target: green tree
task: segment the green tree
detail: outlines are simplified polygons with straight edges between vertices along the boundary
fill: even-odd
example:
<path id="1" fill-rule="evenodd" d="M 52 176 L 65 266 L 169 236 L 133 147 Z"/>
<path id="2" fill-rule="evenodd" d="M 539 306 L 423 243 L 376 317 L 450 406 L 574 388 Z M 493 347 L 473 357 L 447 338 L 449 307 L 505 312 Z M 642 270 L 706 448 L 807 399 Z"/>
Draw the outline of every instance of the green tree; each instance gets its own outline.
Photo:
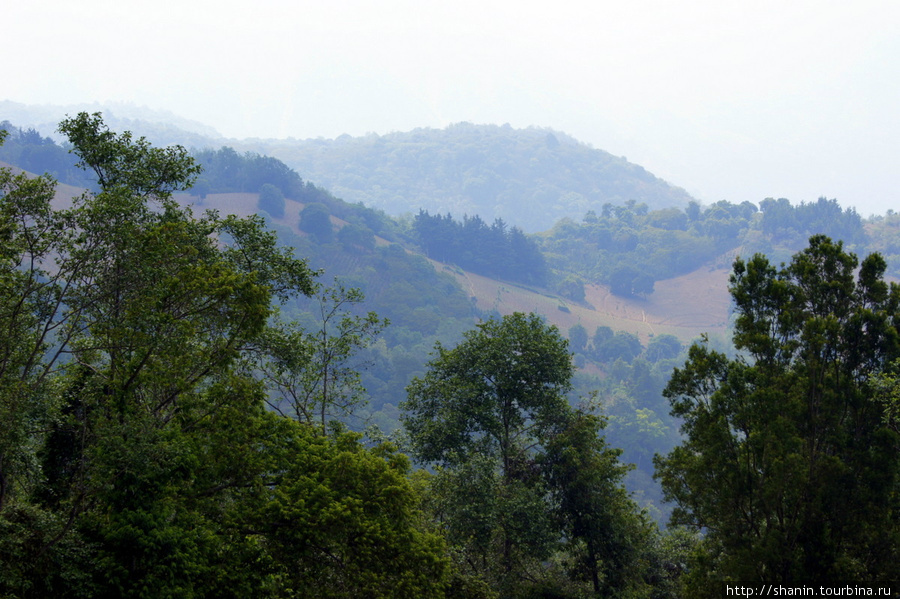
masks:
<path id="1" fill-rule="evenodd" d="M 898 514 L 897 492 L 900 473 L 897 432 L 887 426 L 870 377 L 885 370 L 899 354 L 897 324 L 900 288 L 882 281 L 886 263 L 877 253 L 858 263 L 857 258 L 824 236 L 813 236 L 807 248 L 777 270 L 762 254 L 735 262 L 730 288 L 736 311 L 734 345 L 744 353 L 734 360 L 703 345 L 692 346 L 686 366 L 675 371 L 665 391 L 674 415 L 683 419 L 684 443 L 657 461 L 657 475 L 668 498 L 677 504 L 672 521 L 707 531 L 701 557 L 691 574 L 697 594 L 713 579 L 786 581 L 892 580 L 897 576 Z"/>
<path id="2" fill-rule="evenodd" d="M 0 517 L 0 596 L 46 597 L 440 596 L 446 582 L 443 543 L 424 526 L 405 460 L 389 448 L 366 450 L 355 437 L 336 433 L 327 438 L 308 427 L 265 410 L 266 388 L 253 374 L 251 357 L 263 341 L 276 305 L 313 292 L 312 272 L 290 249 L 279 248 L 258 217 L 243 219 L 209 213 L 199 218 L 170 199 L 172 192 L 189 186 L 197 170 L 182 148 L 152 149 L 144 140 L 109 132 L 98 115 L 81 114 L 60 124 L 84 167 L 98 175 L 99 191 L 80 196 L 68 210 L 51 207 L 52 182 L 46 179 L 25 180 L 0 170 L 0 321 L 6 334 L 0 357 Z M 271 521 L 271 506 L 284 506 L 288 517 Z"/>
<path id="3" fill-rule="evenodd" d="M 330 218 L 330 211 L 326 205 L 319 203 L 310 203 L 301 211 L 299 229 L 315 236 L 319 243 L 330 243 L 334 237 L 334 233 Z"/>
<path id="4" fill-rule="evenodd" d="M 682 344 L 675 335 L 665 334 L 661 335 L 657 335 L 650 339 L 645 352 L 648 361 L 656 363 L 662 360 L 675 359 L 682 350 Z"/>
<path id="5" fill-rule="evenodd" d="M 412 437 L 416 453 L 422 460 L 451 466 L 466 460 L 474 453 L 483 453 L 497 457 L 504 476 L 510 477 L 525 451 L 554 431 L 565 419 L 568 413 L 566 394 L 570 389 L 573 370 L 566 342 L 554 327 L 545 325 L 539 316 L 516 313 L 499 320 L 489 320 L 479 325 L 477 330 L 466 333 L 464 342 L 452 349 L 436 346 L 436 356 L 429 364 L 429 370 L 424 378 L 415 378 L 409 387 L 404 422 Z"/>
<path id="6" fill-rule="evenodd" d="M 229 259 L 234 254 L 220 250 L 212 236 L 231 234 L 237 245 L 242 241 L 236 221 L 209 216 L 198 220 L 170 200 L 171 193 L 187 186 L 198 171 L 181 148 L 152 149 L 145 140 L 108 132 L 98 115 L 81 114 L 62 123 L 59 129 L 69 136 L 82 167 L 96 174 L 100 191 L 76 198 L 71 209 L 53 210 L 46 180 L 8 190 L 2 200 L 9 245 L 4 248 L 2 301 L 13 329 L 10 366 L 18 384 L 2 386 L 0 405 L 24 426 L 15 440 L 17 463 L 29 465 L 28 476 L 13 483 L 18 495 L 0 511 L 4 524 L 29 520 L 36 525 L 5 538 L 4 572 L 16 572 L 25 563 L 31 571 L 2 581 L 10 592 L 32 587 L 37 594 L 85 593 L 115 583 L 116 569 L 103 567 L 107 535 L 133 514 L 163 518 L 188 546 L 205 529 L 190 522 L 193 511 L 178 511 L 185 519 L 167 520 L 168 497 L 161 490 L 175 485 L 182 419 L 209 389 L 227 387 L 229 365 L 237 359 L 241 345 L 262 330 L 269 312 L 269 289 L 309 285 L 309 272 L 301 262 L 290 277 L 262 278 L 277 271 L 277 255 L 266 269 L 247 269 Z M 138 565 L 148 556 L 146 552 L 132 558 L 131 580 L 155 589 L 162 579 Z M 193 567 L 189 555 L 202 553 L 197 547 L 170 555 L 170 573 L 184 577 Z M 150 492 L 145 476 L 159 485 Z M 116 516 L 111 520 L 101 517 L 105 509 Z"/>
<path id="7" fill-rule="evenodd" d="M 359 225 L 352 223 L 348 223 L 339 230 L 337 235 L 338 239 L 343 245 L 346 250 L 355 253 L 370 253 L 374 251 L 376 244 L 375 236 L 371 229 L 363 225 Z"/>
<path id="8" fill-rule="evenodd" d="M 539 316 L 517 313 L 499 320 L 489 320 L 466 334 L 463 342 L 452 350 L 439 346 L 424 378 L 416 378 L 409 386 L 403 421 L 409 433 L 415 455 L 423 461 L 437 464 L 447 469 L 443 476 L 446 520 L 450 538 L 463 544 L 476 571 L 508 593 L 549 556 L 555 540 L 545 499 L 546 492 L 533 457 L 538 446 L 545 444 L 567 421 L 570 410 L 566 397 L 573 372 L 567 344 L 555 328 L 546 326 Z M 482 498 L 477 515 L 468 497 Z"/>
<path id="9" fill-rule="evenodd" d="M 367 347 L 389 322 L 370 311 L 364 316 L 354 315 L 347 311 L 365 300 L 362 292 L 354 288 L 347 289 L 336 280 L 334 287 L 317 289 L 314 295 L 317 306 L 317 330 L 305 330 L 296 323 L 280 323 L 269 328 L 260 346 L 262 356 L 257 365 L 271 389 L 277 392 L 277 399 L 270 400 L 270 405 L 277 411 L 301 422 L 317 426 L 324 433 L 330 420 L 339 416 L 347 417 L 366 400 L 359 372 L 360 364 L 352 362 L 358 352 Z"/>
<path id="10" fill-rule="evenodd" d="M 635 334 L 620 331 L 607 338 L 598 345 L 594 346 L 597 358 L 603 362 L 612 363 L 619 359 L 630 362 L 641 353 L 643 348 L 639 339 Z"/>
<path id="11" fill-rule="evenodd" d="M 360 444 L 359 435 L 343 432 L 327 436 L 318 435 L 311 427 L 282 418 L 270 442 L 277 452 L 272 461 L 271 489 L 263 491 L 257 502 L 242 515 L 242 528 L 252 534 L 265 549 L 264 555 L 270 562 L 260 560 L 260 566 L 270 569 L 280 584 L 279 596 L 319 598 L 371 597 L 376 598 L 443 597 L 451 568 L 443 541 L 439 534 L 429 530 L 419 506 L 420 498 L 409 478 L 410 462 L 391 445 L 380 445 L 369 451 Z"/>
<path id="12" fill-rule="evenodd" d="M 610 290 L 614 294 L 626 297 L 640 294 L 645 296 L 651 294 L 654 289 L 654 282 L 652 277 L 645 273 L 641 273 L 629 266 L 620 266 L 613 271 L 609 279 Z"/>
<path id="13" fill-rule="evenodd" d="M 32 465 L 27 453 L 28 442 L 35 429 L 45 425 L 50 409 L 41 391 L 45 380 L 39 367 L 41 357 L 48 348 L 46 328 L 40 317 L 41 312 L 53 297 L 54 288 L 41 280 L 45 274 L 38 264 L 51 253 L 51 243 L 47 237 L 58 231 L 49 217 L 49 203 L 54 191 L 53 181 L 44 177 L 29 179 L 25 174 L 13 175 L 9 168 L 0 170 L 0 265 L 0 326 L 4 332 L 4 341 L 0 348 L 0 418 L 4 424 L 0 429 L 0 513 L 20 493 L 27 493 Z M 0 131 L 0 143 L 6 136 L 6 131 Z"/>
<path id="14" fill-rule="evenodd" d="M 598 326 L 595 331 L 591 339 L 593 345 L 596 350 L 606 341 L 613 337 L 614 331 L 609 326 Z"/>
<path id="15" fill-rule="evenodd" d="M 556 291 L 562 296 L 577 302 L 584 302 L 585 296 L 584 282 L 573 276 L 567 276 L 564 280 L 559 282 Z"/>
<path id="16" fill-rule="evenodd" d="M 620 483 L 628 468 L 617 461 L 621 451 L 609 448 L 601 436 L 605 419 L 571 408 L 567 400 L 573 369 L 566 342 L 554 327 L 545 325 L 537 315 L 515 314 L 483 323 L 454 349 L 440 347 L 425 376 L 412 381 L 403 419 L 416 457 L 437 464 L 427 497 L 431 512 L 448 537 L 460 575 L 485 581 L 503 597 L 546 596 L 586 596 L 592 591 L 609 595 L 646 592 L 655 530 L 640 514 Z"/>
<path id="17" fill-rule="evenodd" d="M 579 323 L 572 326 L 569 330 L 569 344 L 577 351 L 584 351 L 586 347 L 588 339 L 588 335 L 584 326 Z"/>
<path id="18" fill-rule="evenodd" d="M 601 435 L 606 420 L 587 412 L 577 411 L 561 432 L 549 441 L 540 459 L 547 473 L 549 484 L 558 506 L 558 517 L 567 538 L 582 543 L 574 553 L 573 574 L 578 578 L 587 578 L 596 596 L 618 595 L 629 589 L 639 589 L 643 583 L 640 555 L 643 545 L 648 542 L 653 529 L 642 517 L 620 483 L 629 467 L 619 462 L 621 451 L 609 448 Z"/>
<path id="19" fill-rule="evenodd" d="M 668 230 L 683 230 L 687 229 L 689 219 L 688 215 L 678 208 L 674 207 L 651 211 L 648 215 L 647 224 L 650 226 Z"/>
<path id="20" fill-rule="evenodd" d="M 284 217 L 285 211 L 285 199 L 281 189 L 267 182 L 260 187 L 258 205 L 259 209 L 266 212 L 275 218 L 280 218 Z"/>

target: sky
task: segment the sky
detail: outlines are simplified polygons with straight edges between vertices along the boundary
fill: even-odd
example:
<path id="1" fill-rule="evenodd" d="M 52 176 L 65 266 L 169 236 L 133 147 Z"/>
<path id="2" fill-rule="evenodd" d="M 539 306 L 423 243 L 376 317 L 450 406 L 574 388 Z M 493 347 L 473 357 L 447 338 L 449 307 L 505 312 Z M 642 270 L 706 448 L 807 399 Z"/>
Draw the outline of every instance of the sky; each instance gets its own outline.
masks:
<path id="1" fill-rule="evenodd" d="M 228 138 L 329 138 L 444 126 L 461 121 L 551 128 L 637 164 L 707 203 L 785 197 L 796 203 L 826 196 L 867 215 L 900 209 L 900 3 L 894 1 L 688 0 L 500 1 L 362 0 L 300 1 L 164 0 L 125 2 L 118 0 L 35 0 L 6 3 L 1 48 L 0 99 L 29 104 L 127 103 L 170 112 L 209 125 Z"/>

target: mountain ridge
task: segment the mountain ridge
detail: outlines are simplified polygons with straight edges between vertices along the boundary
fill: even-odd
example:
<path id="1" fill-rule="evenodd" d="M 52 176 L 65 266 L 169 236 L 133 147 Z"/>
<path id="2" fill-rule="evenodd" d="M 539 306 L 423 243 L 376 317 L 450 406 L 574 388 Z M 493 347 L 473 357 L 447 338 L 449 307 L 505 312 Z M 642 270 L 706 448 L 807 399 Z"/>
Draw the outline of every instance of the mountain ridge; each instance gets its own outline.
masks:
<path id="1" fill-rule="evenodd" d="M 226 139 L 211 127 L 165 112 L 125 105 L 92 105 L 76 107 L 31 106 L 5 101 L 0 103 L 0 121 L 9 120 L 19 127 L 34 127 L 44 135 L 56 138 L 55 125 L 66 113 L 75 110 L 103 111 L 112 129 L 129 130 L 157 145 L 178 144 L 198 150 L 227 146 L 242 152 L 254 152 L 280 159 L 304 178 L 350 203 L 361 203 L 396 217 L 414 214 L 421 210 L 460 217 L 478 215 L 490 223 L 498 218 L 529 233 L 546 231 L 563 218 L 579 219 L 591 211 L 599 212 L 604 204 L 620 204 L 633 199 L 652 208 L 684 207 L 695 199 L 682 188 L 670 184 L 636 164 L 585 143 L 568 134 L 545 127 L 514 128 L 509 125 L 460 123 L 441 128 L 422 127 L 409 131 L 353 136 L 345 134 L 334 138 Z"/>
<path id="2" fill-rule="evenodd" d="M 246 148 L 276 156 L 305 177 L 349 202 L 359 202 L 397 217 L 424 209 L 434 213 L 449 213 L 458 218 L 477 215 L 490 222 L 499 218 L 530 233 L 547 230 L 563 217 L 579 219 L 592 210 L 599 212 L 603 205 L 636 200 L 653 208 L 682 207 L 694 200 L 684 189 L 670 185 L 640 166 L 582 142 L 565 133 L 537 126 L 518 130 L 508 125 L 476 124 L 462 122 L 441 129 L 429 128 L 356 137 L 345 135 L 334 139 L 259 141 Z"/>

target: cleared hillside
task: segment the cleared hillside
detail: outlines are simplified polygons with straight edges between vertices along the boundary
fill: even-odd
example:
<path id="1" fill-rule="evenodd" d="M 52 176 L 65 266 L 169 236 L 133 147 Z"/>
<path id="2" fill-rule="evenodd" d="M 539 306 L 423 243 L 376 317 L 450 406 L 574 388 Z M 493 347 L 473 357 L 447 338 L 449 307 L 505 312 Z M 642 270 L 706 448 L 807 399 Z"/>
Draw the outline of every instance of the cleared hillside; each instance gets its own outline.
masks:
<path id="1" fill-rule="evenodd" d="M 437 263 L 445 271 L 456 277 L 480 310 L 497 312 L 503 315 L 519 312 L 534 312 L 542 315 L 564 332 L 578 323 L 591 332 L 599 326 L 608 326 L 614 330 L 635 333 L 645 344 L 651 336 L 663 334 L 675 335 L 685 343 L 704 333 L 712 335 L 724 334 L 728 323 L 730 299 L 727 289 L 730 268 L 702 268 L 683 276 L 657 282 L 655 292 L 647 299 L 620 297 L 612 294 L 607 286 L 585 285 L 586 301 L 576 303 L 558 296 L 491 279 Z"/>

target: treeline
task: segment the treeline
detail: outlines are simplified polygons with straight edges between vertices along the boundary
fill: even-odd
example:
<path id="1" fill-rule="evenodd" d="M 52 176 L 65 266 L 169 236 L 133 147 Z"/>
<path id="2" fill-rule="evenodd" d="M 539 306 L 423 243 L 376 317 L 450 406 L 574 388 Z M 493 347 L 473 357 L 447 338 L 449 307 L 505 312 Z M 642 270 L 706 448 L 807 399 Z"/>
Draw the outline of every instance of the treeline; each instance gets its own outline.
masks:
<path id="1" fill-rule="evenodd" d="M 33 128 L 21 129 L 4 120 L 0 125 L 0 129 L 8 132 L 5 143 L 0 146 L 0 160 L 35 174 L 47 174 L 62 183 L 80 187 L 91 187 L 96 184 L 83 170 L 75 166 L 76 158 L 65 148 L 55 143 L 53 139 L 43 136 Z"/>
<path id="2" fill-rule="evenodd" d="M 304 197 L 304 209 L 301 213 L 299 229 L 309 232 L 315 232 L 322 241 L 330 241 L 334 236 L 327 218 L 334 217 L 352 225 L 352 230 L 360 229 L 357 234 L 365 236 L 377 235 L 389 241 L 409 243 L 409 233 L 397 221 L 389 217 L 382 211 L 370 208 L 359 203 L 353 204 L 346 202 L 323 189 L 307 183 L 307 187 L 316 191 Z M 345 225 L 337 232 L 338 237 L 350 234 Z"/>
<path id="3" fill-rule="evenodd" d="M 304 203 L 319 201 L 328 196 L 327 192 L 302 179 L 295 171 L 276 158 L 251 152 L 239 153 L 229 147 L 223 147 L 218 150 L 208 149 L 196 150 L 191 154 L 204 169 L 193 185 L 190 192 L 202 197 L 214 193 L 260 193 L 265 185 L 273 186 L 285 197 Z M 43 136 L 35 129 L 21 129 L 6 121 L 0 124 L 0 129 L 8 131 L 6 141 L 0 148 L 0 159 L 35 174 L 47 174 L 62 183 L 96 190 L 96 184 L 85 171 L 76 166 L 77 158 L 64 146 L 57 144 L 52 138 Z"/>
<path id="4" fill-rule="evenodd" d="M 724 200 L 704 207 L 693 201 L 684 209 L 673 207 L 650 211 L 647 205 L 632 200 L 617 206 L 606 204 L 599 213 L 589 211 L 580 223 L 569 220 L 559 221 L 542 240 L 541 248 L 552 270 L 557 273 L 556 288 L 573 298 L 571 275 L 585 282 L 609 284 L 615 294 L 627 296 L 652 293 L 654 282 L 684 274 L 739 248 L 746 254 L 756 251 L 771 252 L 778 247 L 798 248 L 810 234 L 820 233 L 842 239 L 855 246 L 864 246 L 867 240 L 862 220 L 853 208 L 844 209 L 833 199 L 821 198 L 815 202 L 794 205 L 785 199 L 765 199 L 758 206 L 750 202 L 732 203 Z"/>
<path id="5" fill-rule="evenodd" d="M 793 205 L 785 198 L 776 199 L 769 198 L 760 202 L 762 217 L 759 226 L 762 233 L 777 241 L 802 241 L 815 234 L 823 234 L 854 246 L 864 245 L 867 241 L 862 219 L 854 208 L 843 209 L 834 198 L 829 200 L 823 197 L 814 202 Z"/>
<path id="6" fill-rule="evenodd" d="M 536 243 L 528 237 L 517 227 L 508 227 L 502 219 L 498 217 L 490 226 L 478 216 L 464 216 L 462 222 L 456 221 L 450 214 L 433 216 L 421 209 L 413 221 L 413 230 L 417 240 L 429 257 L 444 262 L 451 263 L 478 274 L 538 286 L 545 285 L 549 274 L 546 262 Z"/>
<path id="7" fill-rule="evenodd" d="M 320 194 L 328 193 L 302 180 L 298 173 L 276 158 L 260 155 L 253 152 L 239 153 L 230 147 L 223 147 L 217 150 L 207 149 L 194 151 L 193 155 L 203 170 L 191 189 L 193 193 L 202 197 L 212 193 L 259 193 L 264 185 L 271 185 L 277 188 L 285 197 L 303 202 L 317 201 Z"/>

